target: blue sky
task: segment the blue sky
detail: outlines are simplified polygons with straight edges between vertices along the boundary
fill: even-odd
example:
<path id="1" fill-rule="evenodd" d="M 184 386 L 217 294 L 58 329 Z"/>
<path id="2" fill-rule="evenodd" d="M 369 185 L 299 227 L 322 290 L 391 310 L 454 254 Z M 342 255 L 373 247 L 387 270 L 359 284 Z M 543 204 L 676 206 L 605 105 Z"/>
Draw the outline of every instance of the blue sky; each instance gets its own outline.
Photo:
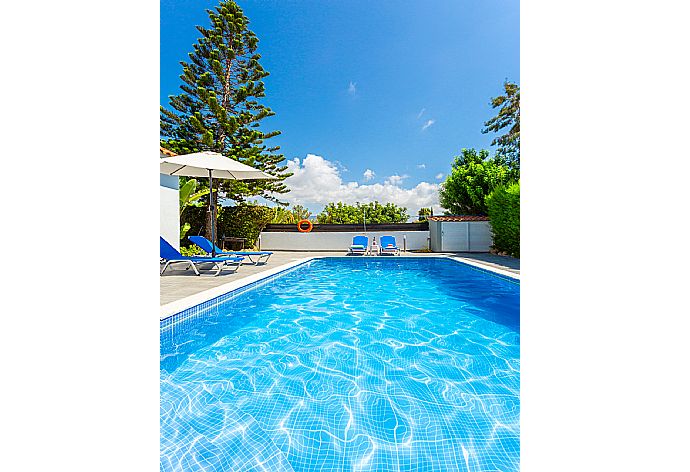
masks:
<path id="1" fill-rule="evenodd" d="M 282 130 L 283 134 L 271 140 L 279 145 L 295 175 L 286 182 L 294 190 L 284 198 L 292 203 L 301 203 L 317 213 L 327 201 L 394 201 L 415 213 L 418 207 L 433 205 L 439 212 L 437 188 L 449 171 L 452 158 L 464 147 L 489 148 L 492 137 L 481 133 L 482 123 L 495 114 L 488 101 L 500 93 L 504 79 L 519 82 L 519 2 L 514 0 L 445 1 L 325 1 L 255 0 L 238 2 L 250 20 L 250 28 L 258 35 L 263 67 L 272 74 L 265 79 L 267 95 L 263 102 L 277 113 L 263 122 L 263 128 Z M 217 1 L 189 0 L 161 0 L 161 105 L 167 105 L 168 96 L 179 93 L 180 60 L 185 60 L 198 36 L 195 25 L 208 25 L 206 9 L 217 5 Z"/>

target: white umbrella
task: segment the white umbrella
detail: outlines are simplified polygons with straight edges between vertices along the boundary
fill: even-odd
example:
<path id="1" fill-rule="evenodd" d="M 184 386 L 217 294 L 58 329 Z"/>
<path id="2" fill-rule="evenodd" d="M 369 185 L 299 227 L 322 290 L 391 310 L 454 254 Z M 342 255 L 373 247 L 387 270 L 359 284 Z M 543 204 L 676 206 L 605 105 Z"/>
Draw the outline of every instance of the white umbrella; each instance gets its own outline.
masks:
<path id="1" fill-rule="evenodd" d="M 277 178 L 261 171 L 215 152 L 199 152 L 190 154 L 162 158 L 160 161 L 160 173 L 171 175 L 185 176 L 190 177 L 203 177 L 239 180 L 262 179 L 275 179 Z"/>
<path id="2" fill-rule="evenodd" d="M 241 180 L 276 179 L 277 178 L 252 167 L 226 157 L 219 153 L 206 151 L 195 153 L 160 158 L 160 173 L 170 175 L 193 177 L 208 177 L 211 193 L 213 189 L 213 178 Z M 212 192 L 209 196 L 209 209 L 212 216 L 211 235 L 214 246 L 212 254 L 215 257 L 215 215 Z"/>

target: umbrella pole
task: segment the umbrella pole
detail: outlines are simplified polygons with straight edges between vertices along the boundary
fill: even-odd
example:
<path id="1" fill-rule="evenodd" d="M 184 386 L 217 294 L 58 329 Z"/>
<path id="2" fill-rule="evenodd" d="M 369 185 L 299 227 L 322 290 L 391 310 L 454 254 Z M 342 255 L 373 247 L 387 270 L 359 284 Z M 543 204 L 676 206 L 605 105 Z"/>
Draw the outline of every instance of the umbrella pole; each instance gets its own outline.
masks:
<path id="1" fill-rule="evenodd" d="M 215 207 L 213 203 L 213 184 L 212 171 L 213 170 L 209 169 L 209 185 L 210 189 L 209 198 L 209 208 L 211 215 L 211 227 L 212 249 L 212 257 L 216 256 L 215 246 L 216 241 L 215 234 L 215 226 L 216 222 L 215 217 Z"/>

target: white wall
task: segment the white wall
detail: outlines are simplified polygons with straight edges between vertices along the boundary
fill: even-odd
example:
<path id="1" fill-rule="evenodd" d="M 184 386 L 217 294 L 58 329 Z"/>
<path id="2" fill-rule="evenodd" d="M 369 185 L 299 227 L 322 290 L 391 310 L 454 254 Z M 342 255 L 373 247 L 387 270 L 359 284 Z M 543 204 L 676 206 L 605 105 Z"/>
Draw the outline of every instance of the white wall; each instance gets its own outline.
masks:
<path id="1" fill-rule="evenodd" d="M 429 231 L 393 231 L 389 232 L 312 232 L 308 233 L 290 232 L 261 232 L 261 250 L 337 251 L 346 251 L 352 243 L 353 236 L 364 234 L 369 237 L 370 245 L 374 236 L 379 244 L 381 235 L 390 235 L 395 237 L 398 248 L 403 249 L 403 236 L 406 235 L 406 250 L 415 250 L 428 248 Z"/>
<path id="2" fill-rule="evenodd" d="M 179 236 L 180 228 L 179 205 L 179 178 L 175 176 L 160 174 L 160 235 L 174 247 L 179 250 L 180 244 Z"/>

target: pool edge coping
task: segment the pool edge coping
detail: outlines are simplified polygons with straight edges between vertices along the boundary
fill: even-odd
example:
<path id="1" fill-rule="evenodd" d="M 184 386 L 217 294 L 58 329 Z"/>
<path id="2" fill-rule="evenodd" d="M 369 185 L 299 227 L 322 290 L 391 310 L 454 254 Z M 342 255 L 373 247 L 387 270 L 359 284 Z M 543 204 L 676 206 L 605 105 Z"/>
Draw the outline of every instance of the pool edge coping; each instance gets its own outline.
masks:
<path id="1" fill-rule="evenodd" d="M 160 306 L 159 312 L 161 321 L 183 311 L 232 291 L 240 289 L 246 286 L 298 266 L 318 257 L 308 257 L 289 262 L 271 269 L 243 277 L 240 279 L 231 281 L 225 284 L 220 285 L 174 301 Z"/>
<path id="2" fill-rule="evenodd" d="M 311 256 L 300 259 L 254 274 L 197 293 L 160 306 L 159 313 L 160 317 L 160 321 L 162 321 L 184 311 L 232 291 L 238 290 L 244 287 L 311 261 L 315 259 L 332 258 L 345 258 L 349 256 Z M 458 256 L 441 255 L 435 256 L 420 256 L 420 258 L 441 258 L 448 259 L 492 272 L 515 279 L 520 280 L 520 275 L 513 272 L 475 262 L 475 261 Z M 366 257 L 376 258 L 380 256 L 361 256 Z"/>
<path id="3" fill-rule="evenodd" d="M 485 264 L 479 263 L 471 259 L 465 258 L 461 256 L 426 256 L 429 257 L 444 257 L 482 269 L 515 279 L 520 280 L 520 274 L 510 271 L 496 267 Z"/>

